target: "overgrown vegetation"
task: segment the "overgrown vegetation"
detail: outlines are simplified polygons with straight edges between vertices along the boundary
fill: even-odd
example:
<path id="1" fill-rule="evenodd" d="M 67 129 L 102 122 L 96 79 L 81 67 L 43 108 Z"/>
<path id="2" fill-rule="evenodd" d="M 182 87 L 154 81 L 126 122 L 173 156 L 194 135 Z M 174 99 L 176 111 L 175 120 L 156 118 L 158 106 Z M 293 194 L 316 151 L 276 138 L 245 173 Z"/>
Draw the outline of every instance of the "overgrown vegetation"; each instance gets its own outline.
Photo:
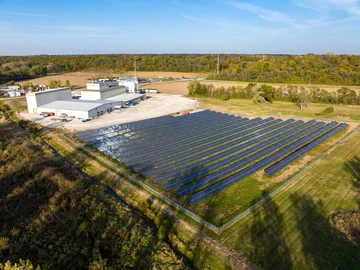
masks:
<path id="1" fill-rule="evenodd" d="M 116 198 L 103 187 L 92 183 L 87 176 L 77 171 L 69 164 L 55 155 L 45 146 L 27 136 L 27 131 L 23 130 L 15 123 L 10 122 L 3 117 L 0 122 L 0 263 L 16 262 L 22 259 L 30 260 L 33 265 L 39 265 L 45 269 L 127 269 L 131 268 L 144 269 L 181 269 L 185 268 L 183 263 L 163 240 L 165 233 L 161 231 L 166 223 L 162 218 L 158 230 L 154 224 L 127 205 Z M 11 269 L 5 263 L 4 269 Z"/>
<path id="2" fill-rule="evenodd" d="M 358 85 L 360 81 L 360 57 L 355 55 L 336 55 L 329 53 L 325 55 L 310 54 L 297 56 L 291 55 L 261 55 L 220 55 L 220 74 L 216 75 L 216 79 L 225 79 L 262 82 L 272 82 L 295 83 Z M 97 69 L 109 69 L 123 71 L 132 71 L 134 60 L 137 61 L 138 70 L 143 71 L 205 72 L 213 74 L 217 67 L 217 55 L 168 55 L 69 55 L 65 56 L 53 55 L 27 56 L 6 56 L 0 57 L 0 83 L 15 79 L 22 79 L 47 75 L 45 74 Z"/>
<path id="3" fill-rule="evenodd" d="M 343 87 L 334 92 L 329 92 L 318 87 L 301 87 L 290 85 L 277 88 L 264 84 L 259 85 L 254 83 L 249 83 L 246 87 L 238 86 L 231 86 L 226 89 L 224 86 L 216 88 L 211 84 L 208 85 L 202 84 L 198 81 L 191 81 L 188 86 L 188 95 L 194 97 L 212 97 L 224 100 L 233 99 L 251 99 L 256 104 L 261 104 L 266 102 L 273 103 L 273 101 L 285 101 L 294 102 L 301 110 L 310 103 L 340 104 L 349 105 L 360 105 L 360 95 L 357 95 L 355 91 L 347 87 Z M 225 95 L 227 98 L 223 99 Z"/>
<path id="4" fill-rule="evenodd" d="M 324 116 L 328 115 L 332 113 L 334 113 L 334 109 L 333 107 L 329 107 L 327 108 L 321 112 L 314 115 L 320 116 Z"/>
<path id="5" fill-rule="evenodd" d="M 360 211 L 356 211 L 342 210 L 333 215 L 332 220 L 333 221 L 335 226 L 351 240 L 360 244 Z"/>

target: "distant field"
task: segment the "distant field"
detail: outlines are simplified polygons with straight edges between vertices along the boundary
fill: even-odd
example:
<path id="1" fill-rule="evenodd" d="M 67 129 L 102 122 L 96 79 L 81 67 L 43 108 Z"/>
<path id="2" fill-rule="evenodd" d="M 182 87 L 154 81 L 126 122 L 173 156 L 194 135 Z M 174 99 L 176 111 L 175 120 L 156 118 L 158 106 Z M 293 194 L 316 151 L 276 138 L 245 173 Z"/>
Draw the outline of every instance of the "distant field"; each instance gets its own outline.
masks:
<path id="1" fill-rule="evenodd" d="M 155 84 L 142 85 L 143 88 L 151 88 L 158 89 L 158 91 L 165 93 L 187 95 L 188 91 L 187 87 L 189 82 L 171 82 L 167 83 Z M 202 84 L 213 84 L 215 87 L 219 87 L 223 86 L 227 88 L 231 86 L 241 86 L 246 87 L 250 82 L 241 82 L 219 81 L 201 81 Z M 316 86 L 324 89 L 330 92 L 336 91 L 343 86 L 323 85 L 309 85 L 312 86 Z M 267 84 L 276 87 L 289 85 L 287 84 L 265 83 L 258 83 L 261 84 Z M 360 94 L 360 86 L 350 86 L 351 89 L 356 90 Z M 310 86 L 308 85 L 297 85 L 300 86 Z"/>
<path id="2" fill-rule="evenodd" d="M 75 72 L 56 75 L 50 75 L 43 77 L 19 82 L 23 84 L 27 82 L 31 82 L 34 84 L 47 84 L 51 80 L 61 80 L 64 84 L 67 79 L 77 89 L 86 88 L 86 83 L 91 81 L 94 76 L 112 76 L 116 77 L 125 76 L 134 76 L 134 71 L 119 72 L 115 72 L 103 70 L 104 71 L 89 71 Z M 187 95 L 188 93 L 187 87 L 189 82 L 178 81 L 176 82 L 170 82 L 151 84 L 142 84 L 141 88 L 148 88 L 157 89 L 161 92 L 171 94 Z M 203 78 L 207 76 L 207 73 L 195 73 L 173 72 L 151 72 L 137 71 L 137 77 L 156 78 L 160 76 L 167 77 L 172 77 L 175 79 L 184 77 L 192 79 L 199 78 Z M 230 86 L 246 86 L 249 82 L 216 81 L 201 81 L 205 84 L 212 84 L 216 87 L 224 86 L 226 88 Z M 338 90 L 342 86 L 326 85 L 311 85 L 320 87 L 330 92 Z M 277 87 L 283 85 L 287 85 L 289 84 L 273 83 L 265 83 Z M 351 86 L 350 88 L 355 90 L 360 93 L 360 86 Z M 309 86 L 307 85 L 298 85 L 301 86 Z"/>
<path id="3" fill-rule="evenodd" d="M 341 209 L 360 209 L 360 131 L 353 137 L 321 160 L 313 167 L 284 190 L 268 201 L 262 206 L 231 227 L 217 239 L 233 250 L 242 250 L 251 261 L 264 269 L 359 269 L 360 256 L 359 245 L 349 240 L 345 235 L 335 228 L 331 220 L 332 214 Z"/>
<path id="4" fill-rule="evenodd" d="M 112 76 L 116 77 L 125 76 L 135 76 L 133 71 L 122 72 L 100 71 L 84 71 L 82 72 L 75 72 L 56 75 L 50 75 L 39 78 L 23 81 L 19 84 L 23 84 L 27 82 L 31 82 L 34 84 L 47 84 L 51 80 L 61 80 L 64 84 L 66 80 L 69 80 L 71 84 L 75 86 L 75 88 L 82 88 L 86 87 L 86 83 L 91 81 L 94 76 Z M 139 71 L 136 76 L 141 77 L 151 78 L 162 76 L 167 77 L 180 78 L 184 77 L 189 78 L 195 78 L 203 76 L 207 76 L 205 74 L 195 73 L 173 72 L 145 72 Z"/>

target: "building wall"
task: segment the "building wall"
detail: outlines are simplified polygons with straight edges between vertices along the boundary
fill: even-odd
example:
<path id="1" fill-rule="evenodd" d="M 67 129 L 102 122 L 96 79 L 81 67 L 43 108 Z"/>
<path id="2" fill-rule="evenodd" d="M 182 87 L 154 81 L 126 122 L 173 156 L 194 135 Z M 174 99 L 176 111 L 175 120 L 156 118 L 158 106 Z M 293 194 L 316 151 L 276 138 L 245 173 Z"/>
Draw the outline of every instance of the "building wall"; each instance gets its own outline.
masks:
<path id="1" fill-rule="evenodd" d="M 81 100 L 97 100 L 101 99 L 101 92 L 99 91 L 93 91 L 95 90 L 89 91 L 84 90 L 82 91 L 81 92 Z"/>
<path id="2" fill-rule="evenodd" d="M 101 94 L 101 99 L 105 99 L 110 98 L 114 96 L 120 95 L 125 93 L 125 87 L 121 86 L 123 87 L 119 87 L 115 89 L 110 89 L 106 91 L 103 91 Z"/>
<path id="3" fill-rule="evenodd" d="M 38 108 L 38 114 L 40 114 L 46 112 L 53 112 L 56 116 L 60 116 L 64 113 L 65 113 L 69 116 L 73 116 L 79 118 L 84 118 L 84 119 L 96 117 L 103 115 L 108 113 L 108 110 L 114 111 L 115 110 L 115 106 L 119 106 L 120 102 L 115 102 L 113 103 L 103 104 L 98 106 L 98 107 L 87 111 L 83 111 L 60 109 L 48 108 L 44 107 L 42 108 Z"/>
<path id="4" fill-rule="evenodd" d="M 37 109 L 38 107 L 49 103 L 58 100 L 68 100 L 72 99 L 71 90 L 71 88 L 64 88 L 62 89 L 58 89 L 54 91 L 44 91 L 32 93 L 27 94 L 26 96 L 29 114 L 37 114 L 39 113 Z"/>
<path id="5" fill-rule="evenodd" d="M 121 86 L 122 87 L 117 87 L 111 88 L 104 90 L 99 91 L 93 90 L 88 91 L 86 90 L 81 91 L 81 100 L 98 100 L 102 99 L 102 100 L 118 95 L 124 94 L 125 92 L 125 87 Z"/>
<path id="6" fill-rule="evenodd" d="M 78 118 L 89 118 L 89 112 L 87 111 L 77 111 L 60 109 L 46 108 L 38 108 L 38 112 L 39 114 L 48 112 L 52 112 L 56 115 L 54 116 L 60 116 L 64 113 L 65 113 L 69 116 L 74 116 Z"/>

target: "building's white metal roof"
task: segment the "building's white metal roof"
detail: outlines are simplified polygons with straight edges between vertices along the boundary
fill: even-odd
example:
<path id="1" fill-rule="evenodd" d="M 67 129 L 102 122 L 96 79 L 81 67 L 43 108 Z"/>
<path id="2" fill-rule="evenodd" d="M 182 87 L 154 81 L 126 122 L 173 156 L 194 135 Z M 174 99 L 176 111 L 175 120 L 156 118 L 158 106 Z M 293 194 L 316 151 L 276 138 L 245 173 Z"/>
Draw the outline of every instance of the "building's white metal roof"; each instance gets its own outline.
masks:
<path id="1" fill-rule="evenodd" d="M 30 96 L 34 96 L 36 95 L 45 94 L 51 92 L 61 91 L 68 90 L 70 89 L 71 92 L 71 89 L 72 88 L 66 87 L 62 88 L 52 89 L 50 89 L 43 91 L 34 92 L 30 92 L 26 95 Z"/>
<path id="2" fill-rule="evenodd" d="M 85 92 L 87 91 L 94 92 L 104 92 L 118 89 L 122 89 L 126 87 L 122 85 L 117 85 L 115 86 L 111 86 L 105 89 L 87 89 L 89 88 L 82 90 L 80 90 Z"/>
<path id="3" fill-rule="evenodd" d="M 75 100 L 60 100 L 48 103 L 41 106 L 39 106 L 39 108 L 52 109 L 67 110 L 80 111 L 88 111 L 96 108 L 103 105 L 104 104 L 114 103 L 114 104 L 118 103 L 116 101 L 104 100 L 79 100 L 73 99 Z"/>
<path id="4" fill-rule="evenodd" d="M 138 99 L 142 97 L 146 96 L 146 94 L 132 94 L 128 93 L 130 94 L 123 94 L 111 97 L 106 100 L 110 100 L 117 101 L 128 102 L 134 100 L 134 99 Z"/>

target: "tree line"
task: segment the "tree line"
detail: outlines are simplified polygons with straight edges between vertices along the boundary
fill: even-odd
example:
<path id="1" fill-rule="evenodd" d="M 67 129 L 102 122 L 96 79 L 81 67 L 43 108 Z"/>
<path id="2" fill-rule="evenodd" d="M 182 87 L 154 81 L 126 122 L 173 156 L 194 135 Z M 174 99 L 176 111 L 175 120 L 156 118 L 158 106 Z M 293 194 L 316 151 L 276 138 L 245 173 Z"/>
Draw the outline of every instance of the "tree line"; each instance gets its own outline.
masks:
<path id="1" fill-rule="evenodd" d="M 17 80 L 47 75 L 49 73 L 57 73 L 99 69 L 104 69 L 120 71 L 130 71 L 134 69 L 134 61 L 136 60 L 138 71 L 202 72 L 209 73 L 209 77 L 219 79 L 261 82 L 296 83 L 327 84 L 360 85 L 360 57 L 355 55 L 335 55 L 329 52 L 325 55 L 308 54 L 304 55 L 251 55 L 229 54 L 220 55 L 219 74 L 215 74 L 217 67 L 217 55 L 181 54 L 172 54 L 156 55 L 152 54 L 132 55 L 127 54 L 117 55 L 62 55 L 16 56 L 0 56 L 0 84 L 13 79 Z"/>
<path id="2" fill-rule="evenodd" d="M 353 90 L 347 87 L 342 87 L 336 91 L 330 92 L 315 86 L 308 87 L 289 85 L 276 88 L 270 85 L 250 83 L 246 87 L 238 86 L 231 86 L 227 88 L 223 87 L 215 87 L 211 84 L 202 84 L 198 81 L 191 81 L 188 86 L 188 95 L 194 97 L 198 96 L 219 98 L 223 100 L 234 99 L 252 99 L 254 103 L 258 104 L 267 102 L 271 103 L 274 101 L 285 101 L 294 102 L 302 109 L 308 103 L 344 104 L 345 105 L 360 105 L 360 96 Z"/>

